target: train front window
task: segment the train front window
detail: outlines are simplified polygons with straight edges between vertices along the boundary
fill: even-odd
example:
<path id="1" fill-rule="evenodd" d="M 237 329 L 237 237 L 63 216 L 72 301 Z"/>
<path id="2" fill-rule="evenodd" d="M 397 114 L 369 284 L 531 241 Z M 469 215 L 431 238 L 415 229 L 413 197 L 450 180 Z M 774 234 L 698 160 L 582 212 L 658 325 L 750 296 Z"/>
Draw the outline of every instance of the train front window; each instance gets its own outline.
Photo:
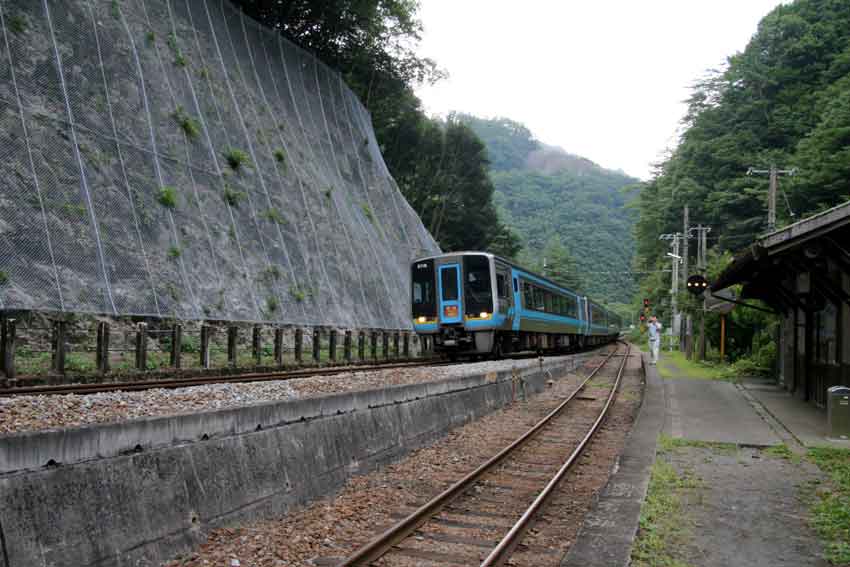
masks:
<path id="1" fill-rule="evenodd" d="M 433 259 L 414 263 L 412 267 L 412 313 L 414 318 L 422 316 L 428 317 L 432 317 L 436 316 L 434 265 Z"/>
<path id="2" fill-rule="evenodd" d="M 464 286 L 465 314 L 472 316 L 478 316 L 481 312 L 492 313 L 493 309 L 492 284 L 490 273 L 490 261 L 488 257 L 478 255 L 464 256 Z"/>

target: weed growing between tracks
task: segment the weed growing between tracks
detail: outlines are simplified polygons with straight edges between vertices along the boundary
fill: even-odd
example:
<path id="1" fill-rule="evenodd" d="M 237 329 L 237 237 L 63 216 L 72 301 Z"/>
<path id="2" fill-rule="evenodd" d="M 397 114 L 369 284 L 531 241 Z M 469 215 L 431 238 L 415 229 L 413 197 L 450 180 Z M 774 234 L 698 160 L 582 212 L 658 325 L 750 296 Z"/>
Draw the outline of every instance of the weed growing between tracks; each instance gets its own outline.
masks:
<path id="1" fill-rule="evenodd" d="M 700 487 L 699 480 L 688 474 L 680 475 L 666 459 L 666 455 L 680 445 L 670 441 L 677 441 L 661 434 L 658 442 L 659 454 L 653 466 L 647 496 L 641 512 L 638 534 L 632 549 L 631 560 L 634 567 L 689 567 L 690 563 L 682 559 L 684 549 L 691 537 L 692 523 L 685 510 L 685 497 L 687 493 Z"/>
<path id="2" fill-rule="evenodd" d="M 832 486 L 825 489 L 818 490 L 812 505 L 813 523 L 825 546 L 825 558 L 835 565 L 850 565 L 850 450 L 834 448 L 811 448 L 807 457 L 832 478 Z"/>

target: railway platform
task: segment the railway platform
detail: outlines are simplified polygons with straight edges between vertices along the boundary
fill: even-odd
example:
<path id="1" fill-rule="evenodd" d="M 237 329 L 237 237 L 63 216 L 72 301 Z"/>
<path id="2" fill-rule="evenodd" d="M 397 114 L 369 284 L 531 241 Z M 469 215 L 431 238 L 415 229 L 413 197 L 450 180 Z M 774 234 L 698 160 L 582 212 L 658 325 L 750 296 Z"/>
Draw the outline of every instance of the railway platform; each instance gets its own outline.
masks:
<path id="1" fill-rule="evenodd" d="M 576 541 L 562 561 L 561 567 L 607 567 L 634 564 L 632 554 L 654 464 L 663 460 L 686 478 L 694 478 L 697 487 L 686 501 L 690 524 L 690 541 L 679 550 L 694 566 L 745 565 L 826 565 L 818 538 L 805 520 L 808 512 L 799 491 L 802 485 L 821 482 L 824 477 L 813 464 L 775 457 L 787 449 L 801 454 L 806 447 L 826 445 L 824 416 L 817 410 L 795 399 L 762 380 L 742 380 L 738 383 L 694 378 L 669 363 L 664 367 L 664 377 L 644 358 L 647 385 L 640 413 L 616 469 L 586 519 Z M 794 534 L 783 539 L 775 534 Z"/>

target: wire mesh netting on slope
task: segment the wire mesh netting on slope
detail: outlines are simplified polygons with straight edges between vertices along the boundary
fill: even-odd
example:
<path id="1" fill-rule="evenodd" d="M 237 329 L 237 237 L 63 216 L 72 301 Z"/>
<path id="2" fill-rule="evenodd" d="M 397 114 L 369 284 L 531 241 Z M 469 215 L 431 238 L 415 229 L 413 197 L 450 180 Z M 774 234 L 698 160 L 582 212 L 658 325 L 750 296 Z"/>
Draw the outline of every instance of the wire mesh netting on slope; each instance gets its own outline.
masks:
<path id="1" fill-rule="evenodd" d="M 0 0 L 0 138 L 0 309 L 32 309 L 150 316 L 408 328 L 408 265 L 414 257 L 437 252 L 439 248 L 397 188 L 382 159 L 366 110 L 337 74 L 308 53 L 241 14 L 225 0 Z"/>

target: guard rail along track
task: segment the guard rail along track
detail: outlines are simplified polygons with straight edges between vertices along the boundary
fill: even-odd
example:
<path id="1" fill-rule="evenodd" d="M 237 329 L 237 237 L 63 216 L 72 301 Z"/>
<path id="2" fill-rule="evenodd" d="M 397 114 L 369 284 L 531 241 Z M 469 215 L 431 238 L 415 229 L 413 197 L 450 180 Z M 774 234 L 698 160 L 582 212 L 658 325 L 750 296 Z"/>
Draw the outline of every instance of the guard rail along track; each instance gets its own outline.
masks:
<path id="1" fill-rule="evenodd" d="M 413 538 L 469 547 L 490 549 L 481 566 L 493 566 L 505 564 L 544 505 L 581 454 L 604 420 L 618 390 L 630 352 L 630 345 L 625 345 L 613 384 L 604 405 L 583 436 L 574 446 L 567 435 L 576 429 L 576 424 L 564 421 L 564 409 L 574 400 L 594 400 L 578 396 L 602 368 L 606 367 L 621 347 L 615 347 L 575 390 L 533 427 L 483 464 L 362 547 L 342 562 L 339 567 L 370 565 L 376 562 L 380 565 L 410 564 L 411 560 L 427 560 L 445 564 L 469 565 L 469 557 L 449 554 L 434 550 L 423 551 L 399 546 L 404 541 Z M 502 492 L 497 500 L 497 512 L 478 511 L 473 509 L 478 504 L 467 501 L 483 499 L 478 494 L 486 484 L 485 476 L 496 472 L 497 465 L 508 463 L 509 459 L 516 459 L 520 449 L 533 440 L 541 442 L 541 447 L 534 455 L 549 454 L 568 443 L 573 448 L 565 461 L 553 464 L 549 470 L 558 468 L 551 476 L 544 474 L 536 475 L 548 478 L 548 482 L 541 480 L 530 490 L 511 486 L 507 498 L 525 498 L 522 503 L 504 501 Z M 462 508 L 465 513 L 483 517 L 510 516 L 514 518 L 518 515 L 507 510 L 512 506 L 526 510 L 494 547 L 487 545 L 486 538 L 476 532 L 462 537 L 441 534 L 439 514 L 450 505 L 454 508 Z M 455 523 L 454 527 L 477 529 L 477 526 Z"/>

